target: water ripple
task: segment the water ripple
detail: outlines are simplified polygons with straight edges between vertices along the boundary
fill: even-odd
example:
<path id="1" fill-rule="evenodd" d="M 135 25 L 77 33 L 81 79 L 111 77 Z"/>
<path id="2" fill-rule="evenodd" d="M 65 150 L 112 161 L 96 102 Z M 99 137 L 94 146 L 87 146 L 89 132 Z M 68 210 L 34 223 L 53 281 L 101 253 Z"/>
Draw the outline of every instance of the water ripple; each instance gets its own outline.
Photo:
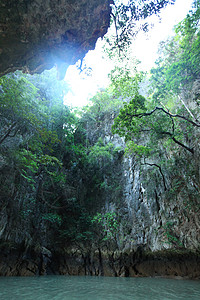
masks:
<path id="1" fill-rule="evenodd" d="M 137 300 L 180 300 L 184 299 L 200 300 L 200 281 L 167 279 L 159 278 L 122 278 L 100 277 L 57 276 L 48 276 L 44 277 L 0 277 L 0 299 L 3 300 L 60 300 Z"/>

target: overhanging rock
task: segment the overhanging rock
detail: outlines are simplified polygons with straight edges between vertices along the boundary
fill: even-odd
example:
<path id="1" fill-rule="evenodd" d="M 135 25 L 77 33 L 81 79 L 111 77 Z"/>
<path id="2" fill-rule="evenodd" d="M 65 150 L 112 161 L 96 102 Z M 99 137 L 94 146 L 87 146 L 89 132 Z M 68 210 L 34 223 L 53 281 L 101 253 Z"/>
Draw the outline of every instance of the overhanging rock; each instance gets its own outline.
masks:
<path id="1" fill-rule="evenodd" d="M 110 16 L 110 0 L 16 0 L 0 0 L 0 76 L 19 69 L 30 74 L 39 73 L 46 69 L 50 69 L 55 65 L 57 65 L 59 77 L 62 79 L 69 64 L 74 64 L 78 59 L 82 59 L 89 50 L 94 49 L 97 39 L 104 36 L 109 26 Z"/>

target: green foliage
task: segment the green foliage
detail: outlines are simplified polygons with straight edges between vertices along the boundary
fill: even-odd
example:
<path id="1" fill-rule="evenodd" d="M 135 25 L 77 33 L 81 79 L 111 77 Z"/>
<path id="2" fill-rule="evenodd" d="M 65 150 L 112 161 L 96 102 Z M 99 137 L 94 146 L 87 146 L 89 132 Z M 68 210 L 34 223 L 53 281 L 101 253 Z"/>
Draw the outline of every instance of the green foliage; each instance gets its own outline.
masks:
<path id="1" fill-rule="evenodd" d="M 200 37 L 199 28 L 200 6 L 199 1 L 195 1 L 196 3 L 196 9 L 190 12 L 185 19 L 176 26 L 175 31 L 175 36 L 167 41 L 162 43 L 160 51 L 161 53 L 160 59 L 157 62 L 157 67 L 152 70 L 152 76 L 153 82 L 156 86 L 157 90 L 154 94 L 154 98 L 165 99 L 166 95 L 168 95 L 173 92 L 175 94 L 179 93 L 185 89 L 187 85 L 190 90 L 192 85 L 196 78 L 198 78 L 200 73 L 199 69 L 200 59 Z"/>
<path id="2" fill-rule="evenodd" d="M 42 215 L 42 220 L 45 220 L 51 222 L 49 223 L 58 224 L 60 226 L 62 223 L 62 219 L 60 215 L 53 213 L 50 213 Z"/>
<path id="3" fill-rule="evenodd" d="M 114 212 L 109 212 L 105 213 L 97 213 L 90 222 L 98 224 L 102 227 L 102 241 L 109 241 L 111 238 L 111 240 L 117 240 L 117 234 L 119 233 L 120 227 L 120 223 L 116 213 Z"/>
<path id="4" fill-rule="evenodd" d="M 195 12 L 191 13 L 177 28 L 177 34 L 175 38 L 162 45 L 161 59 L 158 61 L 157 68 L 152 69 L 152 76 L 150 80 L 151 86 L 150 97 L 146 100 L 139 92 L 139 82 L 135 80 L 136 85 L 132 85 L 132 91 L 129 87 L 126 89 L 127 82 L 131 82 L 130 72 L 125 69 L 125 76 L 122 70 L 118 77 L 113 77 L 112 85 L 117 86 L 117 91 L 121 92 L 123 99 L 130 99 L 130 102 L 124 103 L 124 107 L 120 110 L 119 114 L 115 120 L 112 128 L 113 132 L 125 137 L 127 142 L 133 140 L 132 149 L 136 153 L 145 153 L 144 149 L 154 149 L 153 153 L 157 152 L 158 148 L 158 142 L 162 142 L 166 146 L 171 147 L 169 140 L 179 146 L 192 153 L 194 152 L 193 148 L 185 142 L 191 139 L 193 127 L 199 127 L 199 122 L 195 119 L 193 110 L 187 107 L 187 103 L 180 107 L 180 92 L 192 83 L 198 78 L 199 70 L 198 54 L 199 46 L 192 47 L 198 43 L 198 29 L 199 7 Z M 195 61 L 190 59 L 190 57 L 195 58 Z M 190 70 L 194 70 L 193 76 Z M 129 143 L 129 152 L 131 148 Z M 137 73 L 133 79 L 137 77 Z M 177 102 L 177 95 L 179 97 Z"/>
<path id="5" fill-rule="evenodd" d="M 156 15 L 159 14 L 162 8 L 166 7 L 167 4 L 173 4 L 176 0 L 155 0 L 157 1 L 145 0 L 137 1 L 131 0 L 127 1 L 115 0 L 112 6 L 112 12 L 111 16 L 112 16 L 111 22 L 115 28 L 115 36 L 107 36 L 106 39 L 110 47 L 112 52 L 116 47 L 120 53 L 130 45 L 132 41 L 132 38 L 136 35 L 139 30 L 147 31 L 149 26 L 148 21 L 148 17 L 154 14 Z M 140 26 L 138 24 L 140 20 Z"/>
<path id="6" fill-rule="evenodd" d="M 118 115 L 115 119 L 112 128 L 113 133 L 119 134 L 121 136 L 125 136 L 126 140 L 130 140 L 131 139 L 133 135 L 137 135 L 140 130 L 140 123 L 141 125 L 140 119 L 138 122 L 138 119 L 133 117 L 135 115 L 133 114 L 138 114 L 146 111 L 145 104 L 145 99 L 143 96 L 139 95 L 136 94 L 134 98 L 130 100 L 130 102 L 129 103 L 125 103 L 123 108 L 120 111 Z"/>
<path id="7" fill-rule="evenodd" d="M 90 148 L 89 154 L 88 156 L 89 162 L 95 161 L 94 160 L 99 162 L 102 161 L 108 160 L 112 158 L 112 154 L 114 147 L 115 146 L 111 143 L 109 143 L 105 145 L 102 138 L 99 138 L 97 142 L 94 146 Z"/>
<path id="8" fill-rule="evenodd" d="M 18 167 L 20 171 L 22 176 L 29 182 L 35 183 L 34 176 L 45 172 L 47 174 L 56 182 L 59 182 L 64 181 L 64 177 L 62 175 L 59 171 L 60 171 L 62 167 L 62 163 L 55 157 L 47 155 L 47 154 L 43 155 L 39 155 L 35 153 L 33 153 L 29 150 L 24 149 L 18 153 Z"/>
<path id="9" fill-rule="evenodd" d="M 139 85 L 144 77 L 144 73 L 142 72 L 138 72 L 137 70 L 137 66 L 138 62 L 128 60 L 127 62 L 123 62 L 122 67 L 118 66 L 115 67 L 111 72 L 109 76 L 111 81 L 111 87 L 113 95 L 118 99 L 120 96 L 123 97 L 123 100 L 129 101 L 135 97 L 139 92 Z"/>
<path id="10" fill-rule="evenodd" d="M 108 87 L 107 89 L 96 92 L 98 93 L 91 99 L 90 100 L 90 105 L 86 106 L 83 110 L 82 121 L 86 121 L 86 118 L 88 123 L 93 122 L 101 122 L 103 117 L 104 118 L 105 118 L 107 114 L 114 114 L 118 112 L 120 107 L 122 106 L 122 104 L 121 100 L 117 99 L 114 95 L 112 91 L 112 87 Z"/>
<path id="11" fill-rule="evenodd" d="M 174 232 L 174 226 L 173 222 L 168 221 L 163 227 L 163 234 L 165 244 L 166 242 L 171 245 L 175 245 L 177 247 L 183 247 L 183 246 L 179 239 Z"/>
<path id="12" fill-rule="evenodd" d="M 152 149 L 150 147 L 136 144 L 134 141 L 129 141 L 126 143 L 125 154 L 125 155 L 130 156 L 131 154 L 135 154 L 137 156 L 141 158 L 142 157 L 147 157 L 151 155 Z"/>
<path id="13" fill-rule="evenodd" d="M 34 213 L 36 205 L 36 199 L 31 197 L 30 196 L 27 200 L 26 198 L 26 202 L 24 202 L 22 210 L 20 212 L 20 216 L 25 220 L 29 220 Z"/>
<path id="14" fill-rule="evenodd" d="M 10 136 L 15 136 L 18 134 L 25 135 L 28 130 L 32 132 L 36 132 L 37 128 L 41 125 L 41 120 L 40 116 L 38 117 L 38 111 L 37 106 L 38 102 L 37 95 L 37 89 L 30 83 L 26 79 L 22 77 L 17 74 L 16 75 L 11 75 L 5 76 L 0 79 L 1 94 L 0 92 L 0 112 L 1 120 L 0 118 L 1 125 L 1 129 L 0 144 L 4 143 L 8 140 Z"/>
<path id="15" fill-rule="evenodd" d="M 121 229 L 127 228 L 127 236 L 131 231 L 131 226 L 118 209 L 124 196 L 123 192 L 124 184 L 122 177 L 124 171 L 121 167 L 120 162 L 124 153 L 124 147 L 116 147 L 113 141 L 113 133 L 125 138 L 126 143 L 125 154 L 134 156 L 143 168 L 141 176 L 145 184 L 146 194 L 154 192 L 156 184 L 164 187 L 166 201 L 175 201 L 181 195 L 185 210 L 193 210 L 193 204 L 199 207 L 199 187 L 198 166 L 194 159 L 196 138 L 193 132 L 199 123 L 192 116 L 193 110 L 188 110 L 177 101 L 184 87 L 188 88 L 199 75 L 199 40 L 198 21 L 199 15 L 198 8 L 176 27 L 176 36 L 162 45 L 160 60 L 152 71 L 150 82 L 151 88 L 147 87 L 145 74 L 137 71 L 137 63 L 128 58 L 113 70 L 110 75 L 111 84 L 107 89 L 99 91 L 91 100 L 89 105 L 77 113 L 63 106 L 62 99 L 66 87 L 55 80 L 55 75 L 45 72 L 41 77 L 24 75 L 19 72 L 0 78 L 0 158 L 3 166 L 0 181 L 2 187 L 3 205 L 7 208 L 9 201 L 17 202 L 20 222 L 33 224 L 34 232 L 44 231 L 52 235 L 52 239 L 62 247 L 75 245 L 83 249 L 89 249 L 114 245 L 115 250 L 125 239 Z M 114 17 L 118 27 L 118 42 L 115 46 L 122 47 L 129 42 L 127 34 L 131 32 L 130 19 L 135 20 L 137 14 L 144 19 L 166 5 L 168 1 L 142 1 L 137 5 L 131 0 L 128 5 L 120 4 L 116 9 Z M 162 229 L 164 240 L 176 246 L 180 245 L 173 224 L 167 223 Z M 103 214 L 105 203 L 112 208 Z M 141 91 L 141 86 L 145 82 L 145 98 Z M 141 6 L 141 11 L 133 12 Z M 124 40 L 119 40 L 122 32 Z M 113 120 L 112 133 L 110 131 Z M 187 155 L 183 150 L 187 150 Z"/>
<path id="16" fill-rule="evenodd" d="M 68 209 L 67 213 L 62 216 L 63 221 L 61 227 L 60 225 L 59 233 L 59 237 L 62 241 L 64 240 L 71 244 L 75 244 L 77 246 L 81 248 L 83 247 L 87 248 L 88 247 L 91 249 L 93 243 L 95 242 L 96 236 L 92 222 L 91 223 L 92 218 L 88 211 L 76 200 L 78 199 L 73 198 L 68 204 Z"/>
<path id="17" fill-rule="evenodd" d="M 51 224 L 51 230 L 57 230 L 62 224 L 62 215 L 58 209 L 60 206 L 65 207 L 67 202 L 68 196 L 64 166 L 65 162 L 63 158 L 68 149 L 73 147 L 74 132 L 77 124 L 77 118 L 68 108 L 63 106 L 63 90 L 59 88 L 59 83 L 51 76 L 51 72 L 41 76 L 43 77 L 23 75 L 18 72 L 0 78 L 0 121 L 1 125 L 0 142 L 0 157 L 3 162 L 3 171 L 0 177 L 0 182 L 4 182 L 4 189 L 1 195 L 6 203 L 14 198 L 19 211 L 18 216 L 24 222 L 29 222 L 35 226 L 37 233 L 41 231 L 40 224 L 45 224 L 47 229 Z M 54 91 L 50 90 L 54 87 Z"/>
<path id="18" fill-rule="evenodd" d="M 200 124 L 198 120 L 199 110 L 198 97 L 192 101 L 193 96 L 193 92 L 192 88 L 200 73 L 199 65 L 199 1 L 196 1 L 196 8 L 176 27 L 175 36 L 167 41 L 161 44 L 160 53 L 160 57 L 155 68 L 151 70 L 151 76 L 147 83 L 144 75 L 137 77 L 141 80 L 134 80 L 137 76 L 136 69 L 132 73 L 127 71 L 126 65 L 124 70 L 118 71 L 118 76 L 112 77 L 113 92 L 124 101 L 124 105 L 115 119 L 112 128 L 112 132 L 125 138 L 126 144 L 125 155 L 134 155 L 143 171 L 142 175 L 145 185 L 147 196 L 151 194 L 151 189 L 160 184 L 164 187 L 166 197 L 166 201 L 175 201 L 181 197 L 188 208 L 198 209 L 199 205 L 199 188 L 197 183 L 199 179 L 197 163 L 194 156 L 199 154 L 198 139 L 198 131 Z M 145 97 L 139 93 L 141 84 L 146 88 L 145 93 Z M 129 86 L 129 82 L 133 84 Z"/>

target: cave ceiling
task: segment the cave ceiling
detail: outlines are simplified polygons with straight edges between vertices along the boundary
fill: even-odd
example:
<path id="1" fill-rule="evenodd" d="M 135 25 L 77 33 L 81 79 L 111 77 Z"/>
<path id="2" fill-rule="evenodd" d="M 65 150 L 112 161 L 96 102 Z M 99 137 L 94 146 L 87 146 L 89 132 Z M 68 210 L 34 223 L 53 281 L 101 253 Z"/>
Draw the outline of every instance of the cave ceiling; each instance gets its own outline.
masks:
<path id="1" fill-rule="evenodd" d="M 18 69 L 31 74 L 40 73 L 46 69 L 50 69 L 56 65 L 60 79 L 64 77 L 66 70 L 68 66 L 83 58 L 88 51 L 94 49 L 97 39 L 104 36 L 109 26 L 110 18 L 110 0 L 15 0 L 0 0 L 0 76 Z"/>

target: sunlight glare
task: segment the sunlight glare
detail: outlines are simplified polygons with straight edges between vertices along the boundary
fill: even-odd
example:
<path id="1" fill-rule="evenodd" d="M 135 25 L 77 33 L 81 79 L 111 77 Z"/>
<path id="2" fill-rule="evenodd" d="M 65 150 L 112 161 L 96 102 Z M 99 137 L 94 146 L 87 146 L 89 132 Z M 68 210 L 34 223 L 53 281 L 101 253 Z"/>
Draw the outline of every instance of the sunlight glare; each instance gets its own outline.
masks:
<path id="1" fill-rule="evenodd" d="M 108 74 L 114 67 L 113 62 L 106 58 L 102 58 L 103 54 L 102 46 L 103 42 L 99 39 L 96 44 L 95 50 L 89 51 L 84 60 L 88 67 L 92 68 L 92 72 L 91 76 L 87 76 L 81 73 L 80 72 L 75 65 L 69 67 L 66 73 L 65 79 L 71 88 L 71 89 L 65 97 L 64 102 L 66 105 L 75 106 L 83 106 L 87 104 L 89 99 L 95 95 L 98 89 L 107 87 L 109 83 Z M 161 13 L 161 21 L 155 16 L 151 16 L 151 22 L 155 24 L 151 30 L 147 33 L 140 32 L 133 43 L 132 50 L 133 55 L 139 60 L 141 61 L 141 68 L 146 71 L 150 70 L 152 68 L 157 57 L 158 46 L 161 41 L 167 39 L 167 37 L 173 34 L 173 27 L 184 18 L 192 6 L 193 0 L 176 0 L 175 4 L 167 6 Z"/>

